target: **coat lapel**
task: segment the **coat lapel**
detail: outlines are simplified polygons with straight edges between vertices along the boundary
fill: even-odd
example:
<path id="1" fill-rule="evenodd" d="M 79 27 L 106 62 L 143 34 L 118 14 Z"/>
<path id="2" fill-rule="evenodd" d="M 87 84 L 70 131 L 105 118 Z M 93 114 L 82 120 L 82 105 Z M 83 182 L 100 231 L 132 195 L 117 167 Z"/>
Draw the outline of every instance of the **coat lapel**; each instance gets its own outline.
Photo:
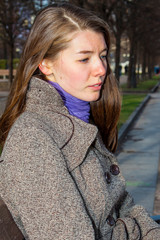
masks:
<path id="1" fill-rule="evenodd" d="M 70 115 L 67 109 L 64 105 L 61 97 L 54 87 L 48 83 L 36 77 L 33 77 L 30 82 L 29 88 L 27 94 L 27 99 L 26 110 L 37 114 L 40 118 L 44 120 L 46 128 L 50 129 L 50 133 L 65 157 L 69 171 L 71 171 L 82 163 L 89 148 L 94 141 L 96 137 L 98 131 L 97 127 L 91 124 L 85 122 L 75 117 Z"/>
<path id="2" fill-rule="evenodd" d="M 69 168 L 70 172 L 71 171 L 81 164 L 84 160 L 87 152 L 90 146 L 91 146 L 95 139 L 98 131 L 96 127 L 94 125 L 88 124 L 74 117 L 73 129 L 73 133 L 72 138 L 68 142 L 62 149 L 62 151 L 67 160 L 67 164 Z"/>

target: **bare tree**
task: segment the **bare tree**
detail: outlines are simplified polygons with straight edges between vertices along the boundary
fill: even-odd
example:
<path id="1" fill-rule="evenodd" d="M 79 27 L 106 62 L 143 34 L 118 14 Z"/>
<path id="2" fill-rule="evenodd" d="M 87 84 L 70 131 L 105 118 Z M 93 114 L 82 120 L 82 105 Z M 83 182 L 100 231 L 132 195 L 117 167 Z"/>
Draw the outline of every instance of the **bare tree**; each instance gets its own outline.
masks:
<path id="1" fill-rule="evenodd" d="M 1 36 L 2 41 L 6 42 L 6 43 L 8 47 L 8 56 L 9 74 L 9 78 L 11 83 L 12 83 L 13 75 L 13 60 L 15 49 L 16 40 L 20 34 L 22 38 L 22 34 L 24 30 L 24 29 L 30 27 L 30 14 L 27 2 L 29 1 L 24 0 L 15 0 L 14 2 L 11 0 L 0 0 L 0 19 L 1 33 L 0 38 Z"/>
<path id="2" fill-rule="evenodd" d="M 148 74 L 150 78 L 152 77 L 153 67 L 155 63 L 154 64 L 154 60 L 155 56 L 159 54 L 160 50 L 160 41 L 159 43 L 160 35 L 159 26 L 160 18 L 159 14 L 160 10 L 160 2 L 159 0 L 151 1 L 147 0 L 145 3 L 145 5 L 143 6 L 146 18 L 145 16 L 145 18 L 143 22 L 143 29 L 140 31 L 142 32 L 140 41 L 142 42 L 143 48 L 143 70 L 142 72 L 143 78 L 146 78 L 146 74 Z"/>
<path id="3" fill-rule="evenodd" d="M 112 2 L 112 4 L 110 10 L 109 8 L 110 15 L 106 15 L 108 16 L 108 22 L 112 31 L 114 34 L 116 42 L 115 59 L 115 75 L 117 80 L 119 81 L 120 73 L 120 63 L 121 45 L 121 39 L 122 35 L 125 30 L 127 20 L 126 17 L 127 6 L 125 0 L 120 0 Z M 108 12 L 107 9 L 106 12 Z"/>
<path id="4" fill-rule="evenodd" d="M 145 80 L 147 68 L 151 78 L 151 75 L 154 63 L 153 62 L 154 56 L 159 50 L 160 45 L 159 44 L 159 40 L 160 34 L 159 29 L 160 15 L 159 17 L 160 5 L 160 0 L 153 0 L 155 1 L 147 0 L 132 0 L 128 2 L 128 20 L 127 31 L 130 42 L 130 58 L 129 62 L 128 81 L 128 87 L 136 87 L 136 66 L 137 60 L 141 61 L 142 67 L 142 78 Z"/>

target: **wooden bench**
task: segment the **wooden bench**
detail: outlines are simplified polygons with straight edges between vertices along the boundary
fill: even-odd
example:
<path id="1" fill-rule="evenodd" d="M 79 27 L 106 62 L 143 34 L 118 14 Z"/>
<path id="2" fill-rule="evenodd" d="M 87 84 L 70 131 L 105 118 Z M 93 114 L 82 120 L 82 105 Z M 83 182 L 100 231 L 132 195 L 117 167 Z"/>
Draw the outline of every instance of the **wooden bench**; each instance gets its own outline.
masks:
<path id="1" fill-rule="evenodd" d="M 9 69 L 0 69 L 0 79 L 3 79 L 3 81 L 7 81 L 5 80 L 8 79 L 9 75 Z M 13 72 L 13 76 L 17 75 L 16 74 L 16 69 L 14 69 Z"/>

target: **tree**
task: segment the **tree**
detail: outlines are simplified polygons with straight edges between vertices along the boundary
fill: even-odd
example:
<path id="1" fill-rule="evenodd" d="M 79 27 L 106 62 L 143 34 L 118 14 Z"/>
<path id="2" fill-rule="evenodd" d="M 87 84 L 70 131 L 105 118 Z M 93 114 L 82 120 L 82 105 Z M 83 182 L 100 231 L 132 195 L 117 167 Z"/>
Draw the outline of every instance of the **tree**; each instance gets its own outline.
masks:
<path id="1" fill-rule="evenodd" d="M 160 34 L 159 29 L 160 15 L 159 17 L 160 5 L 160 1 L 158 0 L 150 1 L 152 0 L 129 0 L 128 3 L 128 19 L 127 32 L 130 42 L 130 58 L 129 62 L 128 81 L 128 87 L 136 87 L 136 67 L 137 59 L 141 62 L 142 66 L 142 76 L 145 80 L 147 68 L 151 78 L 151 73 L 153 68 L 154 62 L 153 64 L 154 57 L 159 51 L 158 49 L 160 48 L 159 41 Z"/>
<path id="2" fill-rule="evenodd" d="M 109 16 L 108 14 L 108 22 L 114 34 L 116 42 L 115 59 L 115 75 L 117 80 L 119 81 L 120 73 L 120 63 L 121 45 L 121 39 L 122 35 L 125 30 L 126 22 L 127 21 L 126 16 L 126 12 L 127 10 L 126 5 L 126 1 L 124 0 L 120 0 L 118 1 L 112 1 L 112 4 L 110 10 L 109 8 L 110 14 Z"/>
<path id="3" fill-rule="evenodd" d="M 151 1 L 147 0 L 143 6 L 143 13 L 144 11 L 146 17 L 145 18 L 143 21 L 143 23 L 141 31 L 141 36 L 140 40 L 142 44 L 143 48 L 143 65 L 142 69 L 143 69 L 142 73 L 144 80 L 146 77 L 147 72 L 148 74 L 151 79 L 153 70 L 155 56 L 159 54 L 160 52 L 160 46 L 159 42 L 160 36 L 159 26 L 160 18 L 159 14 L 160 8 L 160 2 L 159 0 Z"/>
<path id="4" fill-rule="evenodd" d="M 2 41 L 6 42 L 6 43 L 8 47 L 8 57 L 9 73 L 9 77 L 10 83 L 12 83 L 13 75 L 13 60 L 15 51 L 16 41 L 18 37 L 23 38 L 23 33 L 29 29 L 31 25 L 31 19 L 30 17 L 32 14 L 30 10 L 28 1 L 26 0 L 15 0 L 14 2 L 11 0 L 0 0 L 0 19 L 1 33 L 0 38 L 1 36 Z"/>
<path id="5" fill-rule="evenodd" d="M 35 16 L 37 12 L 38 11 L 44 7 L 52 3 L 53 2 L 55 1 L 49 0 L 32 0 L 32 8 L 34 12 Z"/>
<path id="6" fill-rule="evenodd" d="M 137 54 L 136 50 L 138 46 L 137 45 L 138 30 L 137 17 L 139 13 L 138 8 L 138 0 L 127 1 L 127 14 L 128 14 L 127 18 L 128 22 L 127 27 L 127 33 L 129 38 L 130 44 L 129 62 L 128 75 L 128 83 L 127 81 L 128 88 L 132 87 L 136 87 L 136 60 Z"/>

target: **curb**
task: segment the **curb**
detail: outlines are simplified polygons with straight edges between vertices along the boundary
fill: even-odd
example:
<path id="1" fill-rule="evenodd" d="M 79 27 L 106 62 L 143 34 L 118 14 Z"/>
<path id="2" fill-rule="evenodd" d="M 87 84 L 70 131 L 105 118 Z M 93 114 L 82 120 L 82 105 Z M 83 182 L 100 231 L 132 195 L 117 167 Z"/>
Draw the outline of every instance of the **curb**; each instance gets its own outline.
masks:
<path id="1" fill-rule="evenodd" d="M 156 215 L 160 215 L 160 152 L 159 155 L 159 163 L 158 170 L 157 179 L 156 190 L 155 194 L 154 205 L 153 214 Z"/>
<path id="2" fill-rule="evenodd" d="M 149 94 L 148 94 L 138 107 L 136 109 L 130 116 L 127 121 L 123 124 L 119 131 L 118 138 L 118 140 L 119 144 L 120 144 L 128 132 L 131 127 L 138 116 L 139 114 L 145 106 L 149 100 L 151 98 Z"/>
<path id="3" fill-rule="evenodd" d="M 123 124 L 119 131 L 118 136 L 118 142 L 119 142 L 118 146 L 120 146 L 122 142 L 129 130 L 133 124 L 134 122 L 137 118 L 139 114 L 143 109 L 147 103 L 150 99 L 151 98 L 150 93 L 155 93 L 158 88 L 160 84 L 160 82 L 158 82 L 151 90 L 148 94 L 140 104 L 130 116 L 127 121 Z"/>
<path id="4" fill-rule="evenodd" d="M 160 82 L 159 82 L 151 89 L 150 93 L 152 93 L 156 92 L 159 86 L 160 86 Z"/>

